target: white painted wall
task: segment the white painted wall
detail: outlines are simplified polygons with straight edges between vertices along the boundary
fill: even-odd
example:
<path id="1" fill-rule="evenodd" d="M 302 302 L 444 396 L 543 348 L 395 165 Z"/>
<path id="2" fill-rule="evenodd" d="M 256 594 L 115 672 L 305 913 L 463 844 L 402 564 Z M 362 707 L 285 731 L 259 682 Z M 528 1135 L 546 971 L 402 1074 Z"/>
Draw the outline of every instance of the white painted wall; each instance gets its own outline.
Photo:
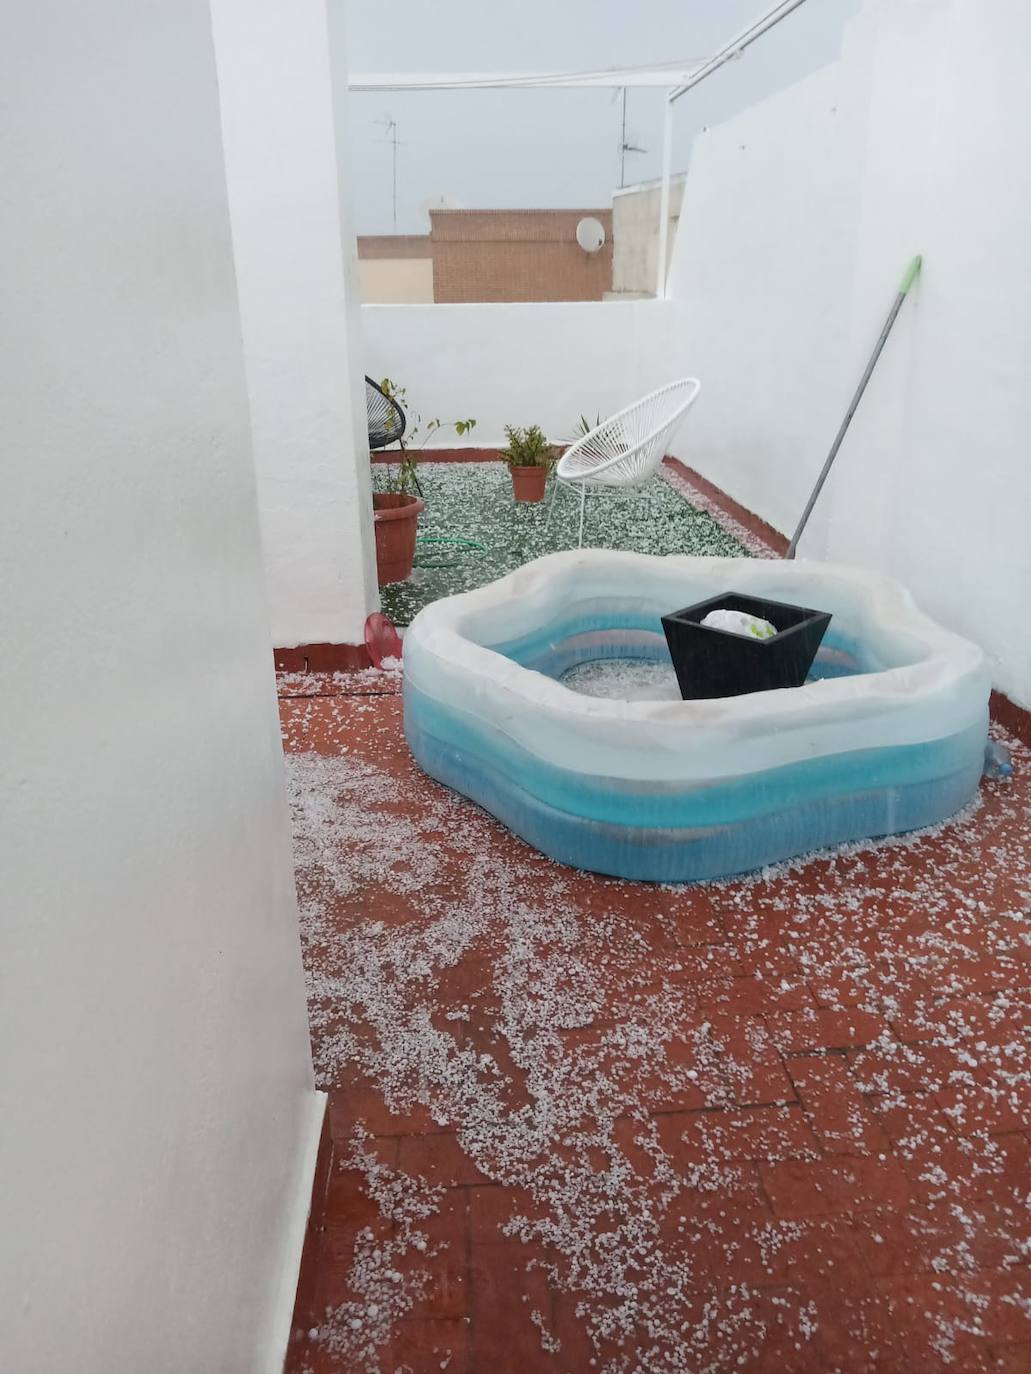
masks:
<path id="1" fill-rule="evenodd" d="M 4 890 L 0 937 L 0 1172 L 4 1193 L 0 1273 L 0 1367 L 11 1374 L 269 1372 L 280 1362 L 301 1222 L 310 1196 L 309 1152 L 316 1120 L 264 593 L 209 14 L 205 0 L 98 0 L 85 7 L 41 0 L 0 15 L 0 296 L 0 401 L 3 459 L 0 475 L 0 871 Z"/>
<path id="2" fill-rule="evenodd" d="M 342 21 L 334 24 L 331 42 L 326 0 L 211 0 L 217 54 L 228 182 L 273 640 L 278 647 L 317 642 L 360 642 L 366 614 L 378 606 L 358 311 L 358 268 L 350 205 L 346 91 L 334 91 L 330 72 L 347 72 Z M 329 11 L 342 9 L 343 0 L 329 0 Z"/>
<path id="3" fill-rule="evenodd" d="M 851 296 L 862 182 L 861 157 L 867 99 L 860 85 L 835 64 L 697 138 L 670 276 L 676 350 L 684 370 L 701 377 L 704 390 L 674 450 L 722 488 L 781 529 L 794 527 L 848 399 L 847 353 Z"/>
<path id="4" fill-rule="evenodd" d="M 366 371 L 375 378 L 388 377 L 406 387 L 409 405 L 426 417 L 448 421 L 473 416 L 478 426 L 462 441 L 451 430 L 442 434 L 437 447 L 503 445 L 505 423 L 522 426 L 538 423 L 552 439 L 568 439 L 576 429 L 580 415 L 605 416 L 679 375 L 668 344 L 672 307 L 665 301 L 620 302 L 488 303 L 418 306 L 363 305 Z"/>
<path id="5" fill-rule="evenodd" d="M 884 319 L 908 257 L 923 252 L 925 272 L 886 350 L 802 546 L 802 553 L 869 565 L 902 578 L 928 612 L 981 643 L 993 660 L 996 686 L 1031 707 L 1031 639 L 1021 630 L 1031 589 L 1031 467 L 1026 458 L 1031 422 L 1031 289 L 1024 260 L 1031 233 L 1031 182 L 1020 172 L 1031 160 L 1031 95 L 1020 62 L 1031 45 L 1031 11 L 1018 0 L 986 6 L 974 0 L 866 0 L 839 63 L 702 137 L 694 156 L 673 269 L 676 352 L 705 385 L 684 453 L 702 472 L 787 533 L 793 527 Z"/>
<path id="6" fill-rule="evenodd" d="M 877 0 L 864 16 L 876 44 L 877 66 L 867 150 L 863 219 L 854 281 L 852 344 L 853 372 L 872 343 L 902 264 L 915 248 L 925 255 L 923 278 L 847 441 L 822 514 L 802 552 L 875 563 L 910 585 L 925 610 L 981 643 L 992 657 L 996 686 L 1031 709 L 1031 635 L 1027 631 L 1031 583 L 1031 385 L 1031 281 L 1026 268 L 1031 237 L 1031 93 L 1026 76 L 1026 55 L 1031 49 L 1031 9 L 1017 0 L 985 6 L 974 0 L 910 0 L 903 5 Z"/>
<path id="7" fill-rule="evenodd" d="M 619 293 L 631 293 L 641 296 L 654 296 L 656 287 L 662 183 L 654 181 L 617 189 L 612 194 L 613 290 L 608 299 L 618 298 Z M 667 237 L 667 271 L 672 256 L 682 205 L 686 176 L 671 177 Z"/>

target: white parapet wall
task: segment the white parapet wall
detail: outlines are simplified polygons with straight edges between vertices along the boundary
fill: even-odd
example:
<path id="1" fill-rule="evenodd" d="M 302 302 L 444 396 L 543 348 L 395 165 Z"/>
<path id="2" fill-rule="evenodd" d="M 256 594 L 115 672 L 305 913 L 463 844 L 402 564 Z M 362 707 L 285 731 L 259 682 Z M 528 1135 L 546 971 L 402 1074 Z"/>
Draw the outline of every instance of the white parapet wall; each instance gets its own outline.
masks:
<path id="1" fill-rule="evenodd" d="M 352 228 L 346 83 L 330 75 L 347 71 L 340 0 L 297 0 L 289 5 L 238 0 L 211 0 L 220 86 L 226 162 L 272 632 L 275 645 L 360 642 L 365 616 L 378 605 L 373 546 L 366 417 L 361 361 L 357 251 Z"/>
<path id="2" fill-rule="evenodd" d="M 504 443 L 504 425 L 539 425 L 552 440 L 570 439 L 582 414 L 593 422 L 679 375 L 669 348 L 670 305 L 666 301 L 403 305 L 367 305 L 362 307 L 366 371 L 378 380 L 387 377 L 406 388 L 409 407 L 421 413 L 424 421 L 476 418 L 476 428 L 462 440 L 446 429 L 433 441 L 438 446 L 496 446 Z"/>
<path id="3" fill-rule="evenodd" d="M 248 405 L 220 139 L 218 95 L 207 0 L 99 0 L 84 6 L 37 0 L 1 22 L 0 394 L 4 458 L 0 480 L 0 871 L 4 875 L 0 936 L 0 1172 L 4 1194 L 0 1270 L 0 1367 L 9 1374 L 268 1373 L 281 1367 L 319 1119 L 311 1065 L 248 423 Z"/>
<path id="4" fill-rule="evenodd" d="M 1031 638 L 1024 631 L 1031 580 L 1031 467 L 1026 458 L 1031 422 L 1031 283 L 1024 260 L 1031 235 L 1031 183 L 1018 172 L 1031 161 L 1031 92 L 1020 65 L 1031 44 L 1031 10 L 1019 0 L 988 6 L 975 0 L 869 0 L 852 25 L 839 62 L 699 137 L 694 153 L 672 273 L 675 355 L 707 388 L 688 434 L 690 462 L 749 507 L 789 534 L 845 411 L 911 255 L 923 253 L 924 270 L 886 349 L 801 546 L 801 554 L 851 561 L 899 577 L 931 615 L 983 645 L 991 660 L 995 684 L 1023 706 L 1031 706 Z"/>
<path id="5" fill-rule="evenodd" d="M 1027 271 L 1027 246 L 1031 239 L 1031 179 L 1022 171 L 1031 164 L 1031 91 L 1026 78 L 1026 54 L 1031 48 L 1031 9 L 1020 0 L 938 0 L 900 5 L 877 0 L 866 16 L 876 57 L 861 231 L 854 280 L 850 343 L 852 380 L 876 333 L 907 256 L 918 250 L 925 256 L 921 279 L 856 422 L 822 515 L 802 551 L 867 562 L 905 581 L 929 613 L 982 644 L 991 656 L 996 687 L 1031 709 L 1031 635 L 1028 630 L 1031 589 L 1031 462 L 1027 461 L 1031 426 L 1031 279 Z"/>

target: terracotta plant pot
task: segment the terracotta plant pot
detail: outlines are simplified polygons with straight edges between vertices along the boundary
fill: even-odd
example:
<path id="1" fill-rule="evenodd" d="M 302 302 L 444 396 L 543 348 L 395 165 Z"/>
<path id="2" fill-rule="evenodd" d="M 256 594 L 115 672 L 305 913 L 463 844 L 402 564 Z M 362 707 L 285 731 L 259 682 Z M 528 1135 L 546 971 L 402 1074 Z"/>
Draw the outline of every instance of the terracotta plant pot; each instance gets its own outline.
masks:
<path id="1" fill-rule="evenodd" d="M 418 516 L 424 508 L 423 500 L 410 494 L 390 493 L 374 493 L 373 498 L 378 581 L 380 585 L 405 581 L 411 574 L 414 559 Z"/>
<path id="2" fill-rule="evenodd" d="M 512 480 L 514 497 L 517 502 L 540 502 L 544 499 L 548 472 L 548 467 L 539 465 L 525 466 L 510 465 L 510 469 Z"/>

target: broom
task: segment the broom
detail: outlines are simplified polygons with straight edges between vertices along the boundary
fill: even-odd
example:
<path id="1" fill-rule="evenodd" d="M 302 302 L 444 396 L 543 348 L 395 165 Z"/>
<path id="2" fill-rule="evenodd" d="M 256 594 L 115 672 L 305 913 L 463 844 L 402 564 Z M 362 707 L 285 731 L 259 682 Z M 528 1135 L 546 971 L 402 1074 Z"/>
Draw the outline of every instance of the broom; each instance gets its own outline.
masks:
<path id="1" fill-rule="evenodd" d="M 906 271 L 891 309 L 854 395 L 784 556 L 787 560 L 795 558 L 798 543 L 829 473 L 900 310 L 921 269 L 922 257 L 918 254 L 911 261 Z"/>

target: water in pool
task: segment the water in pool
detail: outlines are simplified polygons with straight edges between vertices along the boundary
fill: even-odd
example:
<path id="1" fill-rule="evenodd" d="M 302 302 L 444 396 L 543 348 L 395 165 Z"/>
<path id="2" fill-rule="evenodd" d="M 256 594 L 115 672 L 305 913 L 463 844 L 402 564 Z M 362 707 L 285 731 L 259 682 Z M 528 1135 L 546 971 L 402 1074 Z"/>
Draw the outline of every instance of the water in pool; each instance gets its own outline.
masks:
<path id="1" fill-rule="evenodd" d="M 608 658 L 579 663 L 561 674 L 559 681 L 569 689 L 585 696 L 619 700 L 680 700 L 681 696 L 673 666 L 668 658 L 664 661 L 635 658 Z"/>
<path id="2" fill-rule="evenodd" d="M 627 657 L 609 657 L 578 662 L 558 674 L 557 680 L 570 690 L 589 697 L 627 701 L 680 701 L 681 695 L 671 660 L 668 655 L 663 658 Z M 851 675 L 859 671 L 856 660 L 850 656 L 829 648 L 822 648 L 806 682 L 812 682 L 826 677 Z"/>

